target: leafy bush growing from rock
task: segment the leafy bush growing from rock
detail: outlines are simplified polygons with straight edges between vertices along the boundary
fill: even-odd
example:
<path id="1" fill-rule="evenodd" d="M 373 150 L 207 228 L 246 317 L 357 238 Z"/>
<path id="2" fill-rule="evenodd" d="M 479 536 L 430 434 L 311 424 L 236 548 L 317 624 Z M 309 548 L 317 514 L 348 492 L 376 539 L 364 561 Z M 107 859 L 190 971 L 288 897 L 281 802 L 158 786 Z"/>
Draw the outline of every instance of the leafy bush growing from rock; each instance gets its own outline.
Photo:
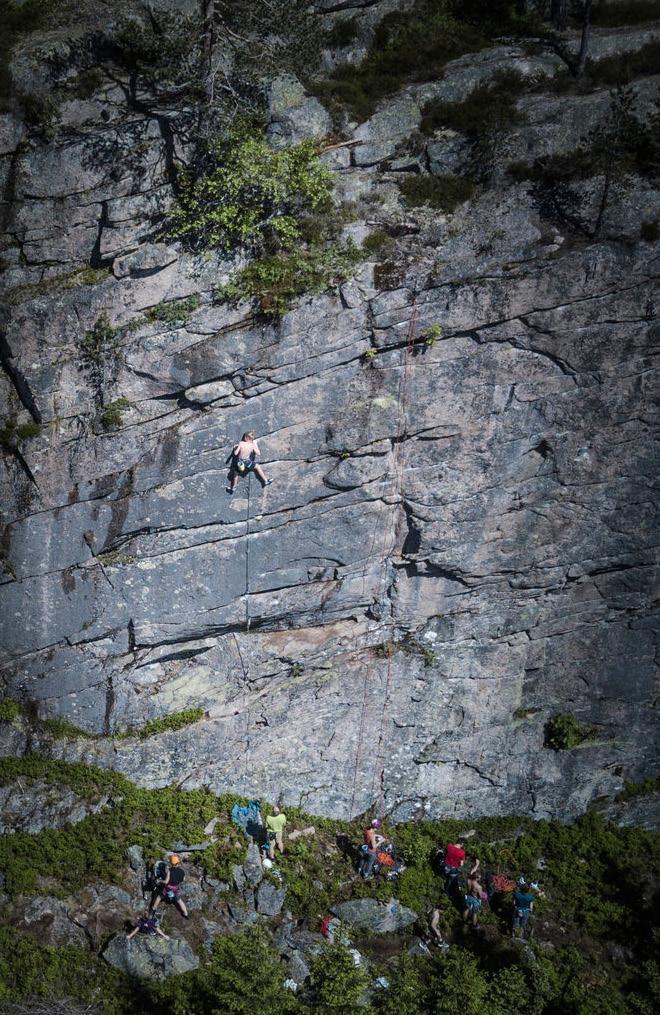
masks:
<path id="1" fill-rule="evenodd" d="M 545 727 L 545 746 L 557 751 L 562 750 L 569 750 L 578 746 L 585 741 L 594 738 L 596 731 L 591 727 L 586 726 L 579 722 L 572 713 L 561 713 L 548 720 Z"/>
<path id="2" fill-rule="evenodd" d="M 40 436 L 43 432 L 43 425 L 32 421 L 21 424 L 17 424 L 14 420 L 7 420 L 0 428 L 0 445 L 4 447 L 11 448 L 15 447 L 19 442 Z"/>
<path id="3" fill-rule="evenodd" d="M 280 246 L 290 245 L 300 237 L 299 217 L 305 213 L 329 202 L 332 174 L 319 162 L 315 142 L 306 140 L 297 145 L 276 152 L 270 147 L 261 133 L 253 124 L 241 123 L 225 136 L 211 138 L 197 169 L 181 171 L 179 205 L 171 219 L 170 236 L 186 241 L 192 249 L 219 247 L 228 251 L 240 245 L 258 249 L 268 241 Z"/>
<path id="4" fill-rule="evenodd" d="M 129 408 L 131 404 L 129 400 L 125 397 L 122 397 L 110 402 L 106 405 L 101 415 L 101 424 L 106 429 L 110 429 L 116 427 L 120 427 L 123 423 L 123 411 Z"/>
<path id="5" fill-rule="evenodd" d="M 145 311 L 144 316 L 145 320 L 150 323 L 163 322 L 163 323 L 172 324 L 184 321 L 201 306 L 201 298 L 196 294 L 183 299 L 160 303 L 160 304 Z"/>
<path id="6" fill-rule="evenodd" d="M 96 320 L 92 328 L 85 332 L 79 343 L 80 358 L 82 367 L 87 369 L 96 377 L 101 378 L 106 367 L 116 364 L 120 356 L 120 348 L 119 337 L 122 329 L 114 326 L 110 322 L 107 312 L 103 311 Z"/>

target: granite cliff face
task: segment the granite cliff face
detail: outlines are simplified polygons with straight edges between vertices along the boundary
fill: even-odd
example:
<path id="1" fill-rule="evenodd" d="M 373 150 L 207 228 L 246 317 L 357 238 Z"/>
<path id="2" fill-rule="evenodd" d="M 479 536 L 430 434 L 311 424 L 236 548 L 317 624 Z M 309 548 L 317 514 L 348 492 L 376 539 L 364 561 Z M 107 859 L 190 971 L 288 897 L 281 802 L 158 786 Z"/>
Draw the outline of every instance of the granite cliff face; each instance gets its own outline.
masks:
<path id="1" fill-rule="evenodd" d="M 32 439 L 12 440 L 3 455 L 3 691 L 41 718 L 63 717 L 92 736 L 56 741 L 31 721 L 4 728 L 4 752 L 35 749 L 120 770 L 144 786 L 207 786 L 304 804 L 308 811 L 340 816 L 378 806 L 394 817 L 514 813 L 571 818 L 593 800 L 653 774 L 654 638 L 651 607 L 654 584 L 652 351 L 657 334 L 658 245 L 640 227 L 658 215 L 658 193 L 647 179 L 631 175 L 609 203 L 596 238 L 566 227 L 543 207 L 533 181 L 519 182 L 504 170 L 510 163 L 573 150 L 609 107 L 608 89 L 568 97 L 540 91 L 519 98 L 520 121 L 483 152 L 451 130 L 426 138 L 417 132 L 425 100 L 461 98 L 502 69 L 516 68 L 526 78 L 557 72 L 558 58 L 503 44 L 450 63 L 441 81 L 407 87 L 323 158 L 334 173 L 336 199 L 352 202 L 357 216 L 345 232 L 359 242 L 376 228 L 389 232 L 393 246 L 384 264 L 366 260 L 352 279 L 273 321 L 213 297 L 239 262 L 213 252 L 194 255 L 161 237 L 162 214 L 172 201 L 172 167 L 186 152 L 179 128 L 187 111 L 128 100 L 124 81 L 100 84 L 91 97 L 65 102 L 56 134 L 44 141 L 15 114 L 2 116 L 7 303 L 1 344 L 4 417 L 43 427 Z M 404 206 L 398 184 L 411 173 L 454 173 L 476 158 L 487 159 L 483 185 L 451 214 Z M 270 92 L 270 135 L 276 145 L 330 132 L 329 114 L 293 79 L 280 77 Z M 243 430 L 257 432 L 273 487 L 243 484 L 231 500 L 225 493 L 226 455 Z M 546 720 L 567 711 L 597 730 L 597 737 L 567 752 L 542 748 Z M 176 711 L 197 707 L 206 715 L 192 726 L 145 740 L 119 734 Z M 651 29 L 593 33 L 595 57 L 638 48 L 656 33 Z M 112 354 L 95 366 L 80 343 L 105 313 L 113 327 Z M 597 217 L 603 183 L 598 175 L 577 185 L 582 221 Z M 643 78 L 632 86 L 632 105 L 640 118 L 651 115 L 659 79 Z M 101 411 L 122 398 L 121 425 L 105 430 Z M 198 295 L 166 322 L 148 311 Z"/>

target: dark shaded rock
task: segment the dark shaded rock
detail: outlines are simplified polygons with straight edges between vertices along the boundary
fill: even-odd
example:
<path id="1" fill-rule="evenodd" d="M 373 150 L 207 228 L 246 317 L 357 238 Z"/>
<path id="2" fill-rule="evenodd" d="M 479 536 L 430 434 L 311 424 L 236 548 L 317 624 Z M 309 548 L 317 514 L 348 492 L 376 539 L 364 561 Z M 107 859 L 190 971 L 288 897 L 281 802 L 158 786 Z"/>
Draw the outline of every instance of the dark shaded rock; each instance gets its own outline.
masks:
<path id="1" fill-rule="evenodd" d="M 42 944 L 55 946 L 62 945 L 74 945 L 80 947 L 87 947 L 88 939 L 84 930 L 73 922 L 69 913 L 69 906 L 64 901 L 49 897 L 33 896 L 31 897 L 19 897 L 12 905 L 12 923 L 19 929 L 28 933 Z"/>
<path id="2" fill-rule="evenodd" d="M 255 887 L 260 883 L 263 877 L 263 871 L 259 847 L 255 843 L 251 843 L 248 847 L 247 856 L 243 866 L 243 872 L 247 881 L 250 886 Z"/>
<path id="3" fill-rule="evenodd" d="M 374 933 L 388 933 L 396 931 L 411 925 L 417 920 L 417 915 L 413 910 L 401 905 L 397 900 L 392 899 L 386 904 L 370 898 L 363 898 L 337 904 L 331 908 L 331 912 L 348 924 L 360 930 L 370 931 Z"/>
<path id="4" fill-rule="evenodd" d="M 138 845 L 132 845 L 127 850 L 127 854 L 131 868 L 134 872 L 143 872 L 145 868 L 144 852 L 142 847 Z"/>
<path id="5" fill-rule="evenodd" d="M 113 264 L 113 272 L 116 278 L 120 279 L 129 276 L 134 278 L 147 277 L 160 271 L 177 260 L 179 255 L 174 249 L 162 243 L 150 243 L 144 245 L 134 252 L 116 259 Z"/>
<path id="6" fill-rule="evenodd" d="M 256 895 L 256 907 L 259 914 L 270 916 L 275 916 L 279 914 L 283 906 L 286 893 L 286 888 L 278 888 L 269 881 L 262 881 L 259 885 Z"/>

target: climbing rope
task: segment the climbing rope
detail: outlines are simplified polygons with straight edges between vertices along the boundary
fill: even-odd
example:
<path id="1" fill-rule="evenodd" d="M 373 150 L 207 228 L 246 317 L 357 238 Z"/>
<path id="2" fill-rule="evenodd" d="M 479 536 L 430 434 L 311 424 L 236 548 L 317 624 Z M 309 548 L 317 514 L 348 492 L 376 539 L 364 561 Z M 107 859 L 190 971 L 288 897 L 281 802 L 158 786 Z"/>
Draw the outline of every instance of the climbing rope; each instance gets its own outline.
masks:
<path id="1" fill-rule="evenodd" d="M 245 620 L 246 630 L 249 634 L 251 620 L 249 610 L 249 558 L 250 536 L 250 506 L 251 484 L 251 470 L 247 477 L 247 501 L 246 520 L 245 543 L 246 547 L 245 558 Z"/>
<path id="2" fill-rule="evenodd" d="M 250 615 L 249 593 L 250 565 L 250 516 L 251 470 L 247 476 L 247 502 L 245 528 L 245 623 L 246 633 L 249 633 L 251 620 Z M 244 711 L 246 719 L 244 761 L 244 782 L 246 788 L 249 769 L 250 743 L 250 719 L 249 696 L 249 682 L 248 678 L 249 668 L 249 659 L 244 669 Z"/>
<path id="3" fill-rule="evenodd" d="M 411 314 L 398 393 L 398 411 L 397 428 L 393 453 L 393 492 L 400 494 L 395 505 L 395 516 L 392 543 L 384 561 L 381 603 L 385 600 L 386 592 L 392 569 L 392 559 L 399 540 L 402 517 L 401 508 L 404 465 L 401 451 L 406 423 L 412 362 L 417 321 L 416 293 L 413 293 Z M 384 805 L 385 736 L 385 725 L 391 693 L 392 676 L 391 655 L 391 645 L 395 630 L 394 620 L 390 622 L 390 642 L 386 643 L 387 664 L 385 689 L 374 772 L 372 779 L 372 795 L 377 774 L 379 779 L 379 813 L 383 815 Z M 368 692 L 369 672 L 365 669 L 362 706 L 353 781 L 350 812 L 351 817 L 354 812 L 361 747 L 365 727 Z"/>

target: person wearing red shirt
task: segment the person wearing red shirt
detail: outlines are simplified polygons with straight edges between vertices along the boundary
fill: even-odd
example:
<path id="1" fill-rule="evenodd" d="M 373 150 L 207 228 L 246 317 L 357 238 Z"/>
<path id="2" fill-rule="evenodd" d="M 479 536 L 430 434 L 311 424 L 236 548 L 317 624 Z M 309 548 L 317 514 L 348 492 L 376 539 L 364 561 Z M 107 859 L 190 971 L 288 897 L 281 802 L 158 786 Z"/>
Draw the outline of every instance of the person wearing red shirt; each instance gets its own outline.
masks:
<path id="1" fill-rule="evenodd" d="M 465 860 L 465 853 L 462 842 L 458 842 L 454 844 L 448 844 L 445 850 L 443 870 L 446 878 L 445 885 L 445 891 L 448 896 L 452 896 L 458 892 L 458 879 L 460 868 Z"/>
<path id="2" fill-rule="evenodd" d="M 446 847 L 444 861 L 446 867 L 454 868 L 458 871 L 464 862 L 465 860 L 465 853 L 462 843 L 458 842 L 454 844 L 449 843 Z"/>

